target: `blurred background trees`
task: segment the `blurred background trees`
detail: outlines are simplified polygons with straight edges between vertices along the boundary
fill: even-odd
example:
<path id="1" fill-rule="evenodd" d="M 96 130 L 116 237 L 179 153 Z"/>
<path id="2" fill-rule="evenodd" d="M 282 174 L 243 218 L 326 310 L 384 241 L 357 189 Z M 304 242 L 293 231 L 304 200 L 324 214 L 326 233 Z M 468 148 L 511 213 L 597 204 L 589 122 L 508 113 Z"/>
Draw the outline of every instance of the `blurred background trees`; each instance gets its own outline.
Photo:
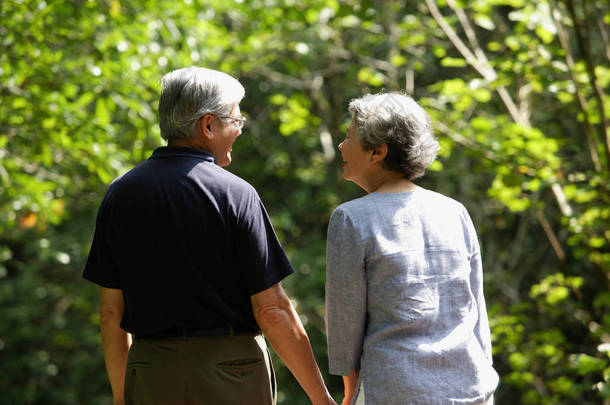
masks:
<path id="1" fill-rule="evenodd" d="M 323 320 L 325 236 L 329 215 L 339 203 L 363 195 L 357 187 L 342 180 L 340 160 L 336 148 L 348 126 L 347 102 L 365 93 L 399 89 L 413 95 L 431 114 L 442 149 L 438 160 L 418 183 L 462 201 L 472 214 L 482 245 L 496 366 L 502 377 L 497 404 L 610 404 L 610 161 L 609 102 L 605 94 L 610 80 L 609 5 L 603 0 L 427 0 L 423 1 L 289 0 L 131 0 L 12 0 L 0 2 L 0 274 L 0 404 L 109 404 L 111 400 L 104 369 L 98 330 L 97 289 L 80 276 L 90 246 L 97 207 L 110 180 L 149 156 L 161 143 L 157 121 L 158 80 L 165 72 L 192 64 L 223 70 L 239 78 L 247 89 L 241 110 L 249 117 L 249 127 L 235 145 L 231 170 L 258 188 L 297 273 L 285 282 L 312 340 L 318 361 L 336 398 L 341 398 L 340 378 L 328 375 Z M 284 367 L 276 360 L 280 404 L 307 404 L 307 398 Z"/>

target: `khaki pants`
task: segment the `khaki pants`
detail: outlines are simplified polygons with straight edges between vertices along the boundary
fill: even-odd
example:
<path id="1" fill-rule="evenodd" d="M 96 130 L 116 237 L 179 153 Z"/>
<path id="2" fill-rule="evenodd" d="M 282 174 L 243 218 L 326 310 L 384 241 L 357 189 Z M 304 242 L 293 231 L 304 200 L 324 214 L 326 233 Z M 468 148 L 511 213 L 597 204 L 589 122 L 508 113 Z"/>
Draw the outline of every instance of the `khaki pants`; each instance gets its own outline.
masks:
<path id="1" fill-rule="evenodd" d="M 125 381 L 125 405 L 131 405 L 275 405 L 276 401 L 275 377 L 270 358 L 264 339 L 261 335 L 242 334 L 233 336 L 162 339 L 136 339 L 129 352 Z"/>

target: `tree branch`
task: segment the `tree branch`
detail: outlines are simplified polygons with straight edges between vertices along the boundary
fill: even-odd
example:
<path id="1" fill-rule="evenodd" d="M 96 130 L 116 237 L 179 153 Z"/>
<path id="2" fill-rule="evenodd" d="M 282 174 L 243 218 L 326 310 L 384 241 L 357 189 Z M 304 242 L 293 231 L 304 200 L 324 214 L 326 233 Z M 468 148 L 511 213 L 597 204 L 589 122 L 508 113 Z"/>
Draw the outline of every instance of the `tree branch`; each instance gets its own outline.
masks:
<path id="1" fill-rule="evenodd" d="M 552 246 L 557 256 L 560 261 L 565 261 L 565 253 L 562 248 L 544 213 L 542 210 L 537 210 L 536 215 Z"/>
<path id="2" fill-rule="evenodd" d="M 414 71 L 413 67 L 409 66 L 406 71 L 405 74 L 405 89 L 408 95 L 413 95 L 414 91 L 415 84 L 414 77 Z"/>
<path id="3" fill-rule="evenodd" d="M 493 81 L 498 77 L 495 71 L 491 66 L 487 65 L 476 58 L 472 51 L 466 46 L 453 29 L 446 21 L 444 17 L 440 12 L 436 5 L 435 0 L 426 0 L 426 3 L 430 12 L 445 34 L 468 63 L 488 81 Z"/>
<path id="4" fill-rule="evenodd" d="M 557 30 L 559 41 L 562 48 L 564 50 L 566 63 L 568 67 L 570 76 L 575 86 L 578 104 L 583 117 L 583 126 L 590 156 L 596 171 L 601 172 L 601 166 L 597 150 L 598 143 L 594 133 L 594 129 L 590 123 L 587 111 L 586 101 L 582 91 L 582 87 L 579 82 L 574 71 L 574 62 L 569 44 L 568 34 L 554 12 L 559 12 L 554 0 L 550 0 L 551 11 L 551 15 Z"/>
<path id="5" fill-rule="evenodd" d="M 398 42 L 399 32 L 396 21 L 398 14 L 392 11 L 392 2 L 383 2 L 384 5 L 382 9 L 384 20 L 390 23 L 384 25 L 388 43 L 390 47 L 387 54 L 387 60 L 392 61 L 394 57 L 399 56 Z M 390 63 L 393 69 L 387 71 L 390 79 L 390 83 L 400 83 L 397 67 L 392 63 Z"/>
<path id="6" fill-rule="evenodd" d="M 610 133 L 608 133 L 608 121 L 605 114 L 604 107 L 604 94 L 597 80 L 595 69 L 595 65 L 591 53 L 591 46 L 588 34 L 585 39 L 582 30 L 582 25 L 577 16 L 573 0 L 567 0 L 567 4 L 570 15 L 572 19 L 577 40 L 577 43 L 582 54 L 585 62 L 590 83 L 594 91 L 594 94 L 597 102 L 598 112 L 600 116 L 602 141 L 604 145 L 606 154 L 606 166 L 610 172 Z M 584 25 L 584 29 L 588 32 L 589 26 L 586 4 L 587 0 L 583 2 L 585 18 Z"/>
<path id="7" fill-rule="evenodd" d="M 440 12 L 434 0 L 425 0 L 429 10 L 435 20 L 453 44 L 463 56 L 470 65 L 486 79 L 492 81 L 497 78 L 497 74 L 494 69 L 483 55 L 483 59 L 477 59 L 471 50 L 467 47 L 448 23 Z M 519 125 L 525 127 L 531 127 L 528 116 L 520 113 L 508 91 L 504 86 L 498 86 L 496 90 L 514 121 Z M 560 261 L 565 261 L 565 254 L 542 212 L 537 216 L 556 254 Z M 569 206 L 561 188 L 559 185 L 552 184 L 555 197 L 558 204 L 564 209 Z M 465 15 L 462 15 L 463 25 L 471 28 L 468 31 L 467 35 L 472 35 L 471 42 L 475 47 L 479 46 L 474 33 Z M 453 3 L 454 10 L 458 10 L 457 4 Z M 450 4 L 452 0 L 447 0 Z M 482 48 L 480 52 L 482 55 Z"/>
<path id="8" fill-rule="evenodd" d="M 447 136 L 455 142 L 459 144 L 475 151 L 481 154 L 486 158 L 497 163 L 500 163 L 500 159 L 491 151 L 478 145 L 475 141 L 460 134 L 452 130 L 446 125 L 438 120 L 434 125 L 437 129 Z"/>
<path id="9" fill-rule="evenodd" d="M 361 62 L 364 64 L 374 67 L 375 69 L 382 70 L 389 73 L 394 74 L 396 73 L 396 67 L 391 63 L 385 60 L 382 60 L 367 56 L 355 53 L 347 49 L 339 47 L 334 47 L 329 50 L 329 54 L 341 58 L 345 60 Z"/>
<path id="10" fill-rule="evenodd" d="M 279 83 L 293 88 L 300 89 L 311 89 L 314 85 L 313 81 L 305 80 L 301 79 L 272 70 L 265 66 L 261 65 L 253 69 L 252 72 L 258 74 L 262 75 L 270 81 L 275 83 Z"/>
<path id="11" fill-rule="evenodd" d="M 425 0 L 431 14 L 452 43 L 468 63 L 487 80 L 492 82 L 497 78 L 497 74 L 486 58 L 478 59 L 472 51 L 466 46 L 453 29 L 447 22 L 436 5 L 435 0 Z M 528 127 L 530 126 L 529 122 L 526 117 L 522 117 L 514 102 L 506 89 L 502 86 L 498 86 L 496 90 L 514 121 L 520 125 Z M 474 33 L 471 29 L 471 34 L 474 35 Z"/>
<path id="12" fill-rule="evenodd" d="M 455 0 L 447 0 L 449 7 L 455 12 L 462 27 L 473 48 L 474 55 L 480 60 L 482 60 L 486 65 L 490 65 L 488 60 L 483 50 L 478 41 L 478 39 L 467 16 L 462 8 L 457 7 Z"/>
<path id="13" fill-rule="evenodd" d="M 605 49 L 605 55 L 609 62 L 610 62 L 610 43 L 603 19 L 603 13 L 600 13 L 599 17 L 597 18 L 597 22 L 598 26 Z"/>

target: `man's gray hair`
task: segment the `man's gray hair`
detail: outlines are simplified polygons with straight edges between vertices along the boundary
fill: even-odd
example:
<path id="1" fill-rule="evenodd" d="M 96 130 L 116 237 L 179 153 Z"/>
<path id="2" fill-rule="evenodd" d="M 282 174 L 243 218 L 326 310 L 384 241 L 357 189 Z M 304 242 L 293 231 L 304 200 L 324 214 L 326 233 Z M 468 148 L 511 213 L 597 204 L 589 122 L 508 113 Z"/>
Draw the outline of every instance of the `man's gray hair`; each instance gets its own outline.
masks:
<path id="1" fill-rule="evenodd" d="M 189 67 L 176 70 L 166 74 L 161 80 L 161 95 L 159 105 L 159 113 L 161 136 L 168 141 L 177 138 L 188 138 L 196 136 L 196 125 L 199 119 L 206 114 L 223 115 L 228 115 L 235 104 L 240 102 L 245 93 L 243 86 L 234 78 L 227 74 L 222 72 L 200 67 Z"/>
<path id="2" fill-rule="evenodd" d="M 433 134 L 431 122 L 429 115 L 417 102 L 407 95 L 401 93 L 391 92 L 393 93 L 368 94 L 360 98 L 352 100 L 348 107 L 353 119 L 357 119 L 357 132 L 363 149 L 369 150 L 383 143 L 387 144 L 388 152 L 383 162 L 383 168 L 403 174 L 409 180 L 422 176 L 429 165 L 434 161 L 439 150 L 439 144 Z"/>

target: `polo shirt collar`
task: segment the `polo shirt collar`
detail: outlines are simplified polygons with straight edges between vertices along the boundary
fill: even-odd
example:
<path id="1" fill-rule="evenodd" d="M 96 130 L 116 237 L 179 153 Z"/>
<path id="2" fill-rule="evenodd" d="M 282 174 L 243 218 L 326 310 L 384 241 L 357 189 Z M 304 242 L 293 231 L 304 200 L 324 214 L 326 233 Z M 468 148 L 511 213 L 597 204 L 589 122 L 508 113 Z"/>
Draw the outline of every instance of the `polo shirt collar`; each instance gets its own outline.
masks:
<path id="1" fill-rule="evenodd" d="M 210 153 L 206 151 L 199 149 L 181 146 L 163 146 L 155 149 L 152 154 L 150 158 L 177 157 L 179 156 L 195 158 L 211 162 L 216 163 L 214 156 Z"/>

